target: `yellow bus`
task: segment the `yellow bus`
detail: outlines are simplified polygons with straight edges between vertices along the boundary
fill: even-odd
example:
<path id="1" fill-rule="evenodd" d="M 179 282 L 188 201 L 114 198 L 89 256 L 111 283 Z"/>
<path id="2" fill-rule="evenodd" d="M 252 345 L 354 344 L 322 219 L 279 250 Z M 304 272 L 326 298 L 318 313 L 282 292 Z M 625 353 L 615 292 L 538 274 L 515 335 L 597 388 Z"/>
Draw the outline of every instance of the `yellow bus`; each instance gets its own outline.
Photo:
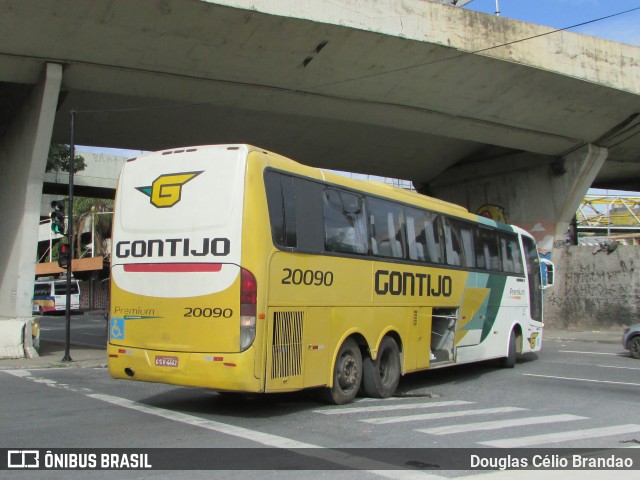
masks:
<path id="1" fill-rule="evenodd" d="M 542 267 L 533 237 L 523 230 L 474 215 L 462 207 L 376 182 L 362 181 L 314 168 L 246 144 L 182 148 L 149 154 L 127 161 L 118 183 L 114 216 L 108 356 L 109 373 L 116 378 L 210 388 L 222 392 L 283 392 L 318 387 L 328 402 L 343 405 L 359 394 L 383 399 L 395 393 L 401 375 L 416 371 L 496 358 L 509 368 L 514 366 L 517 354 L 540 350 L 542 337 Z M 552 264 L 546 276 L 552 284 Z"/>

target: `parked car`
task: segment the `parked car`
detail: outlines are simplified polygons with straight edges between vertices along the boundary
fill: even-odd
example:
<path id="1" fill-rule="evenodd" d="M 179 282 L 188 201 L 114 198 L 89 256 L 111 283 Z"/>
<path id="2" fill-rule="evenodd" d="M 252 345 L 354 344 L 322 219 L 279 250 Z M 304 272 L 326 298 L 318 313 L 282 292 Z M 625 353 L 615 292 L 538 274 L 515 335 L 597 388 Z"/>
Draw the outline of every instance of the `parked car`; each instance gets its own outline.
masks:
<path id="1" fill-rule="evenodd" d="M 640 322 L 624 330 L 622 340 L 622 344 L 624 348 L 628 349 L 633 357 L 640 360 Z"/>

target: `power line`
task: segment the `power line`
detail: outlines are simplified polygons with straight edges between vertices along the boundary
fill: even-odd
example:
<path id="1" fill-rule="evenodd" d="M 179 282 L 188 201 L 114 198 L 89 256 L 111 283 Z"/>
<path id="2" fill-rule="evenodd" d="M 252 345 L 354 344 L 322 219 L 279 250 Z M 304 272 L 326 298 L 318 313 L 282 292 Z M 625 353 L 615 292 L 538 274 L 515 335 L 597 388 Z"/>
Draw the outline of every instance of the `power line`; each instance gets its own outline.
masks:
<path id="1" fill-rule="evenodd" d="M 468 52 L 463 52 L 444 58 L 421 63 L 390 70 L 383 72 L 379 72 L 330 83 L 324 84 L 316 88 L 320 88 L 349 82 L 351 81 L 360 80 L 413 69 L 453 60 L 464 56 L 475 55 L 499 48 L 523 42 L 542 37 L 594 23 L 609 19 L 618 16 L 624 15 L 635 11 L 640 10 L 640 7 L 634 7 L 634 8 L 588 21 L 583 22 L 566 27 L 556 29 L 543 33 L 480 49 Z"/>

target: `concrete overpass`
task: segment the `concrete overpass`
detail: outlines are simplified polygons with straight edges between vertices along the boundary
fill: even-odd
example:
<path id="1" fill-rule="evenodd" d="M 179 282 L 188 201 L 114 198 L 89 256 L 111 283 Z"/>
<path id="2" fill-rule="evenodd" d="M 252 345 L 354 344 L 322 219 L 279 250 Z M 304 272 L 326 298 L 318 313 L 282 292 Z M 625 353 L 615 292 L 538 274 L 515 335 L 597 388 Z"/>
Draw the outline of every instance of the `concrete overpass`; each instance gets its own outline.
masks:
<path id="1" fill-rule="evenodd" d="M 508 220 L 536 231 L 546 250 L 561 239 L 588 186 L 640 190 L 640 48 L 605 41 L 421 0 L 139 0 L 134 2 L 123 0 L 0 0 L 0 156 L 4 174 L 0 180 L 0 198 L 11 214 L 1 248 L 0 316 L 17 317 L 29 315 L 40 195 L 48 142 L 70 142 L 69 111 L 78 108 L 76 142 L 80 144 L 151 150 L 190 144 L 245 142 L 256 144 L 312 165 L 410 179 L 423 191 L 463 204 L 473 211 L 490 204 Z"/>

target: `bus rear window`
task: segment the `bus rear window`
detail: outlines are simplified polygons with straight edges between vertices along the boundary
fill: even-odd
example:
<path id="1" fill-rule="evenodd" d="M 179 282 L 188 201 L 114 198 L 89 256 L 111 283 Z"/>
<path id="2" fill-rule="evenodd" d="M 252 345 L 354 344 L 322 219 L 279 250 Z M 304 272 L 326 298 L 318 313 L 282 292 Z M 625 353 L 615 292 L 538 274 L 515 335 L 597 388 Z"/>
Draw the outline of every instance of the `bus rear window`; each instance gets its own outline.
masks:
<path id="1" fill-rule="evenodd" d="M 55 295 L 65 295 L 67 291 L 67 285 L 66 281 L 61 281 L 63 282 L 55 282 L 54 287 Z M 76 282 L 71 282 L 71 288 L 70 293 L 73 294 L 78 294 L 79 292 L 78 283 Z"/>

